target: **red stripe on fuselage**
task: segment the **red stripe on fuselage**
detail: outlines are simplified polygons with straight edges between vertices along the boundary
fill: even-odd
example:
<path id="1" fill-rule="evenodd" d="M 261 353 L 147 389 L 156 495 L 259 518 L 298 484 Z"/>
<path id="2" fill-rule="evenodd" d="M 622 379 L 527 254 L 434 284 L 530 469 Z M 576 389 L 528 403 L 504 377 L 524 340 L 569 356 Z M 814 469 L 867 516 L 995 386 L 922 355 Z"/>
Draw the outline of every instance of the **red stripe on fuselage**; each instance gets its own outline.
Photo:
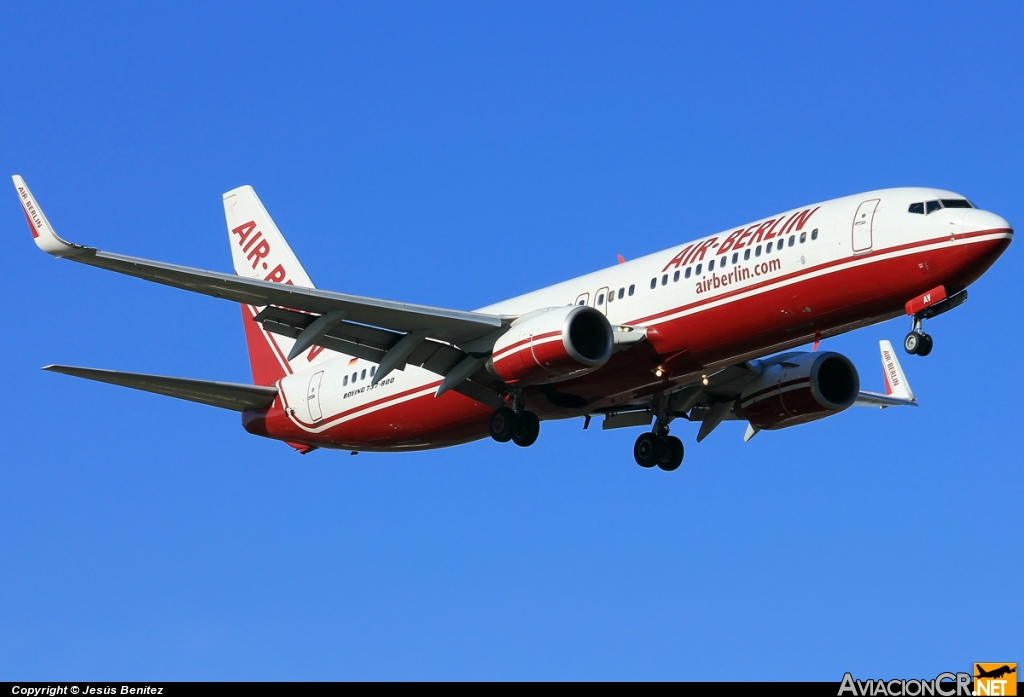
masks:
<path id="1" fill-rule="evenodd" d="M 955 241 L 1003 232 L 1010 232 L 1006 230 L 989 230 L 955 236 L 954 238 L 944 237 L 927 240 L 874 251 L 870 253 L 842 258 L 780 276 L 771 278 L 687 304 L 623 323 L 630 325 L 645 325 L 654 320 L 728 298 L 775 284 L 795 279 L 830 268 L 850 263 L 857 262 L 916 248 L 938 244 L 944 241 Z"/>

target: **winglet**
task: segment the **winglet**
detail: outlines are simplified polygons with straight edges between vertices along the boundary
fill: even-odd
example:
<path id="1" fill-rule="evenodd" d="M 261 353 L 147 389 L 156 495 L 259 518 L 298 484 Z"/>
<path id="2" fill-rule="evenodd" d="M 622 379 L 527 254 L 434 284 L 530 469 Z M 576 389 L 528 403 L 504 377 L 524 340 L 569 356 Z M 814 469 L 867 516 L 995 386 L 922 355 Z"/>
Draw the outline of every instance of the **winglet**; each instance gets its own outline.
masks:
<path id="1" fill-rule="evenodd" d="M 886 388 L 886 394 L 901 399 L 915 401 L 915 397 L 891 344 L 888 340 L 880 340 L 880 346 L 881 358 Z"/>
<path id="2" fill-rule="evenodd" d="M 86 250 L 87 248 L 72 244 L 59 237 L 56 233 L 21 176 L 13 175 L 13 181 L 21 204 L 35 242 L 39 248 L 48 253 L 58 257 L 73 256 Z"/>

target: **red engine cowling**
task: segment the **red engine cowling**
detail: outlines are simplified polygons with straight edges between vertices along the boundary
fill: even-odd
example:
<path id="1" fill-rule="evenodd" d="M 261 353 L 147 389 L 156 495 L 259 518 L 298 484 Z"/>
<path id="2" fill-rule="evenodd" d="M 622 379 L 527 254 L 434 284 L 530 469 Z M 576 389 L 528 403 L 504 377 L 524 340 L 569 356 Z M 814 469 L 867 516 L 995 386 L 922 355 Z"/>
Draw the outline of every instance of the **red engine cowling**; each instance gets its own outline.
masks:
<path id="1" fill-rule="evenodd" d="M 569 306 L 542 310 L 522 317 L 494 345 L 488 369 L 507 383 L 528 384 L 548 383 L 572 378 L 601 367 L 610 357 L 613 347 L 613 333 L 607 318 L 597 309 L 585 306 Z"/>
<path id="2" fill-rule="evenodd" d="M 855 402 L 859 392 L 859 376 L 852 362 L 841 354 L 829 352 L 799 354 L 766 369 L 761 375 L 746 386 L 741 395 L 740 404 L 743 415 L 755 428 L 773 430 L 817 420 L 843 411 Z"/>

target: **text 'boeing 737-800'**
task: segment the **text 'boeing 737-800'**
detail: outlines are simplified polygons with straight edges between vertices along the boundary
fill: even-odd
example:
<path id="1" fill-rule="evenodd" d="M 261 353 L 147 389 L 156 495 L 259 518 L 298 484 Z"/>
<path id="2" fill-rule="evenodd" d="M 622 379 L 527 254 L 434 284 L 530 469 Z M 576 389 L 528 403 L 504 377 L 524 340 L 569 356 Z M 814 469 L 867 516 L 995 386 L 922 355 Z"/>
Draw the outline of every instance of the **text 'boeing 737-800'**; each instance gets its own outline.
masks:
<path id="1" fill-rule="evenodd" d="M 1014 233 L 1007 221 L 952 192 L 925 188 L 885 189 L 805 206 L 469 312 L 317 290 L 251 187 L 243 186 L 222 196 L 235 273 L 225 274 L 115 254 L 67 242 L 58 236 L 21 177 L 13 182 L 37 246 L 52 255 L 241 304 L 254 385 L 238 384 L 54 365 L 49 370 L 239 411 L 247 432 L 286 442 L 303 454 L 319 447 L 357 451 L 399 451 L 446 447 L 486 437 L 527 447 L 536 441 L 542 420 L 603 417 L 603 428 L 649 427 L 636 441 L 633 455 L 640 466 L 674 470 L 683 462 L 683 442 L 668 433 L 674 418 L 699 422 L 698 443 L 726 419 L 747 421 L 746 440 L 762 430 L 781 429 L 834 415 L 852 406 L 917 406 L 891 344 L 880 342 L 886 394 L 861 391 L 857 369 L 846 356 L 829 351 L 792 352 L 797 346 L 907 314 L 913 323 L 903 348 L 922 357 L 932 350 L 932 338 L 921 330 L 923 321 L 963 304 L 967 290 L 1008 247 Z"/>

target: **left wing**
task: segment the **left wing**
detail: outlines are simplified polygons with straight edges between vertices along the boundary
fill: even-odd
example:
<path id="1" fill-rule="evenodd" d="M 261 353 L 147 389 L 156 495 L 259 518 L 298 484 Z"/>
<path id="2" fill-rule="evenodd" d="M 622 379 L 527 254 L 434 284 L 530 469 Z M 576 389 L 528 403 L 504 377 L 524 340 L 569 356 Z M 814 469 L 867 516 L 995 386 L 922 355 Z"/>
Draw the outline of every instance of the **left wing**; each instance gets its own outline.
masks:
<path id="1" fill-rule="evenodd" d="M 39 248 L 52 255 L 162 284 L 258 307 L 276 306 L 319 315 L 339 312 L 349 322 L 375 326 L 402 333 L 421 333 L 423 337 L 459 345 L 479 343 L 488 351 L 487 338 L 508 327 L 515 318 L 410 304 L 282 284 L 267 280 L 254 279 L 121 255 L 67 242 L 57 235 L 22 178 L 15 174 L 13 180 L 34 240 Z"/>

